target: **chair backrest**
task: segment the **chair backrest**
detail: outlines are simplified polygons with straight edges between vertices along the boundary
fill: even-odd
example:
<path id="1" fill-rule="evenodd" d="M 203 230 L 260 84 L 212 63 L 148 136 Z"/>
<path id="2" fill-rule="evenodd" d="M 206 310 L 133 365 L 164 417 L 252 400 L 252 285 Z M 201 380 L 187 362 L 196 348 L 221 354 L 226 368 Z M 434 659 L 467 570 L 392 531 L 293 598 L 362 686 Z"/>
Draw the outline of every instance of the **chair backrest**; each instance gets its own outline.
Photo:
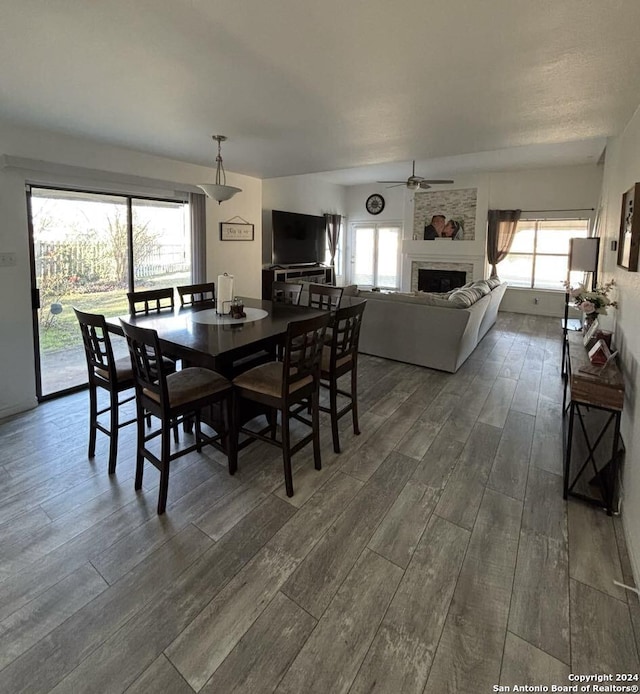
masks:
<path id="1" fill-rule="evenodd" d="M 104 315 L 81 312 L 74 307 L 74 311 L 79 323 L 83 341 L 89 376 L 89 380 L 96 379 L 107 380 L 112 383 L 116 382 L 117 377 L 114 358 L 109 333 Z M 109 374 L 107 379 L 100 372 Z"/>
<path id="2" fill-rule="evenodd" d="M 337 287 L 329 285 L 311 283 L 309 286 L 309 307 L 318 308 L 324 310 L 335 310 L 340 304 L 344 287 Z"/>
<path id="3" fill-rule="evenodd" d="M 132 325 L 120 320 L 126 338 L 131 358 L 134 381 L 138 398 L 144 391 L 157 394 L 161 407 L 168 406 L 169 401 L 168 396 L 165 368 L 157 332 L 154 330 Z"/>
<path id="4" fill-rule="evenodd" d="M 211 303 L 215 302 L 215 282 L 204 283 L 182 286 L 178 286 L 177 289 L 180 299 L 181 307 L 194 305 L 204 303 Z"/>
<path id="5" fill-rule="evenodd" d="M 328 314 L 298 321 L 293 321 L 288 324 L 283 363 L 283 398 L 297 382 L 310 377 L 316 384 L 319 377 L 322 350 L 325 343 L 325 335 L 331 316 L 327 311 Z"/>
<path id="6" fill-rule="evenodd" d="M 132 292 L 127 293 L 127 297 L 129 304 L 129 311 L 131 315 L 138 315 L 142 314 L 157 313 L 164 310 L 173 310 L 174 306 L 174 292 L 173 288 L 162 289 Z"/>
<path id="7" fill-rule="evenodd" d="M 275 303 L 280 303 L 298 305 L 299 303 L 303 287 L 302 283 L 293 283 L 278 281 L 272 282 L 272 301 Z"/>
<path id="8" fill-rule="evenodd" d="M 367 303 L 363 300 L 355 305 L 342 307 L 333 314 L 330 321 L 331 336 L 330 347 L 330 370 L 335 370 L 337 366 L 348 363 L 352 365 L 356 363 L 358 350 L 360 330 L 364 311 Z"/>

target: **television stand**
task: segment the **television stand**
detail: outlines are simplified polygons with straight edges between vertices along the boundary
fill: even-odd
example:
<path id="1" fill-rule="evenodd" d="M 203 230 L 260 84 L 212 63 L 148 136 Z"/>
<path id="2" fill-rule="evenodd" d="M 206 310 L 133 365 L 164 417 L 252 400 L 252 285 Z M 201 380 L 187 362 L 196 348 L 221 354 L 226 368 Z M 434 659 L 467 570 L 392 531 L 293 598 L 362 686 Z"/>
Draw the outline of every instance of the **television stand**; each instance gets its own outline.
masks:
<path id="1" fill-rule="evenodd" d="M 272 294 L 272 285 L 274 281 L 287 282 L 308 282 L 320 284 L 334 284 L 333 271 L 331 267 L 317 264 L 310 265 L 299 265 L 276 269 L 262 269 L 262 300 L 271 300 Z"/>

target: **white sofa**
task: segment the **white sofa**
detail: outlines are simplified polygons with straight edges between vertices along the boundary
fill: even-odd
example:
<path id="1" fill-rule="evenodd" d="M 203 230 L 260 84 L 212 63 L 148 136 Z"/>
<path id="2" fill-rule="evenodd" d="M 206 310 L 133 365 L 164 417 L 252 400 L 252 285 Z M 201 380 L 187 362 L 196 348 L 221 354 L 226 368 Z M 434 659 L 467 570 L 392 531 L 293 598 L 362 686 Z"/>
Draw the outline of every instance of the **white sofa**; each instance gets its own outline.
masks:
<path id="1" fill-rule="evenodd" d="M 454 373 L 458 370 L 496 321 L 498 310 L 506 289 L 506 283 L 482 280 L 445 294 L 430 294 L 419 292 L 409 294 L 372 292 L 360 291 L 358 295 L 368 300 L 360 336 L 359 352 Z"/>

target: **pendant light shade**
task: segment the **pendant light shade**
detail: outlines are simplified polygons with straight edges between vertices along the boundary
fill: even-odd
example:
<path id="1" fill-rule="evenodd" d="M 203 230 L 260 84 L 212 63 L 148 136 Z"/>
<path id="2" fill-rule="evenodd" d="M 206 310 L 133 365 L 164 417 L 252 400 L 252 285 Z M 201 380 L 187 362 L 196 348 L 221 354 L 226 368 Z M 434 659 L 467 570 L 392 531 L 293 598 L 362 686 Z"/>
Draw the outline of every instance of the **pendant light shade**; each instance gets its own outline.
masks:
<path id="1" fill-rule="evenodd" d="M 215 184 L 198 184 L 198 187 L 202 189 L 207 196 L 215 200 L 219 203 L 230 199 L 236 194 L 243 191 L 239 188 L 226 185 L 226 175 L 221 154 L 221 143 L 227 139 L 224 135 L 215 135 L 211 137 L 218 143 L 218 151 L 216 159 L 216 175 Z"/>

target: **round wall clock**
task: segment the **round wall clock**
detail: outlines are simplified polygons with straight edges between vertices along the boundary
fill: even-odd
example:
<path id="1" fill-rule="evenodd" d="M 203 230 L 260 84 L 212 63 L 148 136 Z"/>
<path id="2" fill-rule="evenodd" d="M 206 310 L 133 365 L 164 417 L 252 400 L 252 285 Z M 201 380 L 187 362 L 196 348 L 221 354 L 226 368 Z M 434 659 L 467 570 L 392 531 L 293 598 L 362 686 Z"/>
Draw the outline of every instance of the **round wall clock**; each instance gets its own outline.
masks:
<path id="1" fill-rule="evenodd" d="M 370 214 L 375 215 L 380 214 L 383 210 L 385 206 L 385 201 L 381 194 L 372 194 L 367 198 L 366 203 L 366 209 Z"/>

